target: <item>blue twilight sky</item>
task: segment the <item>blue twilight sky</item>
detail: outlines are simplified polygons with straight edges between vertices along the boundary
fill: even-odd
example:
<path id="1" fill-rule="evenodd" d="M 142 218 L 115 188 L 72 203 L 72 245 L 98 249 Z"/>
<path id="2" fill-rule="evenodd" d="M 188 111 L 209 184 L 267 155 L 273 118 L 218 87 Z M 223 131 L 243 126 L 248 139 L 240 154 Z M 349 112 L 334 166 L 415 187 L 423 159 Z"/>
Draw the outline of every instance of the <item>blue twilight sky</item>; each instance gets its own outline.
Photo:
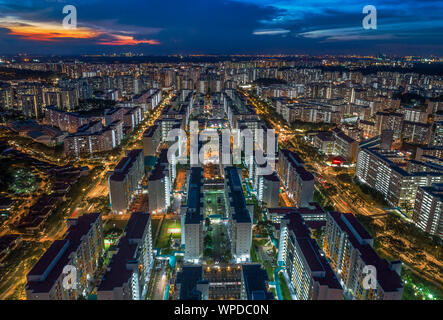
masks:
<path id="1" fill-rule="evenodd" d="M 345 53 L 368 54 L 382 53 L 404 55 L 443 55 L 443 1 L 427 0 L 406 0 L 402 1 L 388 0 L 344 0 L 338 1 L 300 0 L 0 0 L 0 54 L 23 52 L 41 54 L 61 54 L 138 52 L 151 55 L 176 54 L 337 54 Z M 62 28 L 63 15 L 62 10 L 65 5 L 74 5 L 77 9 L 78 27 L 75 31 Z M 374 5 L 377 10 L 377 30 L 366 30 L 362 27 L 363 9 L 367 5 Z"/>

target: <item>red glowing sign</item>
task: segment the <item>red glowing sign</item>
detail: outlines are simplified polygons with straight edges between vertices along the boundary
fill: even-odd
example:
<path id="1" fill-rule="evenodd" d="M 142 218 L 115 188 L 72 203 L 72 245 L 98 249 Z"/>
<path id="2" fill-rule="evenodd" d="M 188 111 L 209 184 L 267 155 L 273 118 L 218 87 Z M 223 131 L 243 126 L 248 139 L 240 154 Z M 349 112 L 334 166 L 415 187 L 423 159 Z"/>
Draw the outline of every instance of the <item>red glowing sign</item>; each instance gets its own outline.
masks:
<path id="1" fill-rule="evenodd" d="M 332 162 L 334 164 L 340 164 L 343 162 L 339 159 L 333 159 Z"/>

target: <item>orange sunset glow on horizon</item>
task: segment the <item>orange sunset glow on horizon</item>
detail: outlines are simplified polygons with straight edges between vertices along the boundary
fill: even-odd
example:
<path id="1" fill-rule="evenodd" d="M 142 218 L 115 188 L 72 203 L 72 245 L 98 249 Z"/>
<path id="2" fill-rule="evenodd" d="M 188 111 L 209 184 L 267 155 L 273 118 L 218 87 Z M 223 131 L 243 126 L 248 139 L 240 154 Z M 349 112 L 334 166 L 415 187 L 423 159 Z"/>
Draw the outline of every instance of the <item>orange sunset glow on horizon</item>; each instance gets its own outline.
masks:
<path id="1" fill-rule="evenodd" d="M 116 46 L 145 44 L 156 45 L 160 44 L 159 41 L 151 39 L 144 39 L 136 40 L 133 36 L 123 35 L 107 32 L 106 30 L 90 28 L 91 27 L 79 27 L 75 29 L 67 29 L 63 28 L 62 24 L 57 24 L 50 22 L 39 22 L 17 19 L 10 17 L 0 18 L 0 28 L 4 28 L 9 30 L 9 35 L 16 36 L 21 39 L 35 41 L 52 42 L 61 41 L 65 39 L 89 39 L 96 40 L 97 44 Z"/>

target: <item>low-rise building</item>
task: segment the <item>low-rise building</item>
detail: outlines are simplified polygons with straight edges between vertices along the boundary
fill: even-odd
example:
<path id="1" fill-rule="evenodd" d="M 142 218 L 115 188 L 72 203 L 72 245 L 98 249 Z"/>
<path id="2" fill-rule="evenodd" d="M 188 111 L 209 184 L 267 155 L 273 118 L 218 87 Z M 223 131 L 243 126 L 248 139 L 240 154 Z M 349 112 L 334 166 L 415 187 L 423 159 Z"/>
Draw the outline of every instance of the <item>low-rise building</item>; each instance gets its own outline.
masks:
<path id="1" fill-rule="evenodd" d="M 314 176 L 304 168 L 304 162 L 297 153 L 284 149 L 279 151 L 279 160 L 277 166 L 277 173 L 284 188 L 285 188 L 289 198 L 294 201 L 294 202 L 297 207 L 306 206 L 313 200 L 314 188 Z"/>
<path id="2" fill-rule="evenodd" d="M 179 273 L 178 271 L 175 287 L 176 292 L 178 292 L 178 300 L 208 300 L 209 296 L 209 282 L 203 279 L 203 269 L 201 265 L 197 266 L 191 265 L 185 265 Z"/>

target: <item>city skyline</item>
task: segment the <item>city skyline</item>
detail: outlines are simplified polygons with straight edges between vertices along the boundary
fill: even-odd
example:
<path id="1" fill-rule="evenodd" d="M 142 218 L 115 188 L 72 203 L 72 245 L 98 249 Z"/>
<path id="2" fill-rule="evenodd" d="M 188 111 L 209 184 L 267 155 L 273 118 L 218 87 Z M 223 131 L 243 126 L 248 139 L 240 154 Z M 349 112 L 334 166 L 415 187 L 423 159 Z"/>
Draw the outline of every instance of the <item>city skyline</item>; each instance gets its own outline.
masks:
<path id="1" fill-rule="evenodd" d="M 162 312 L 176 316 L 243 315 L 271 315 L 301 306 L 297 301 L 305 300 L 312 313 L 318 300 L 443 300 L 443 48 L 443 1 L 389 0 L 362 4 L 354 1 L 234 0 L 157 1 L 125 0 L 0 0 L 0 300 L 144 300 L 145 312 L 159 304 Z"/>
<path id="2" fill-rule="evenodd" d="M 187 54 L 350 54 L 373 54 L 382 53 L 400 55 L 443 55 L 443 46 L 439 41 L 443 34 L 443 24 L 441 20 L 443 1 L 373 1 L 369 3 L 357 3 L 353 1 L 341 1 L 339 6 L 335 3 L 318 0 L 308 2 L 276 0 L 252 0 L 202 1 L 168 1 L 158 2 L 129 0 L 125 1 L 55 1 L 31 0 L 18 3 L 8 0 L 1 0 L 0 5 L 0 54 L 10 54 L 20 52 L 32 54 L 93 54 L 131 51 L 148 55 Z M 65 16 L 62 11 L 65 5 L 74 5 L 77 11 L 78 29 L 64 29 L 61 24 Z M 363 8 L 369 4 L 377 8 L 377 29 L 363 29 L 362 22 L 364 17 Z"/>

